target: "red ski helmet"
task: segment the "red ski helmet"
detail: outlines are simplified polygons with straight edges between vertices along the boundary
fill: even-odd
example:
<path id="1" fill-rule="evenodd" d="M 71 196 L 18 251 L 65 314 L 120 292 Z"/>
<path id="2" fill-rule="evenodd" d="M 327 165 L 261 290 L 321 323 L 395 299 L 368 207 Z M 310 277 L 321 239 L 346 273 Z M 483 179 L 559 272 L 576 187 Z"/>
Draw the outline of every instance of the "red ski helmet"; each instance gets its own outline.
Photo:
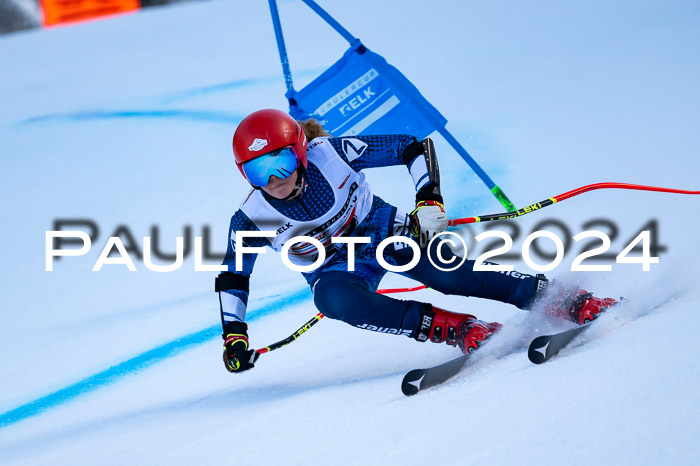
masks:
<path id="1" fill-rule="evenodd" d="M 243 119 L 235 131 L 232 144 L 236 165 L 246 179 L 250 182 L 243 169 L 243 164 L 250 161 L 286 147 L 291 148 L 296 155 L 297 167 L 302 166 L 307 169 L 307 158 L 306 154 L 307 140 L 303 129 L 295 119 L 285 112 L 274 109 L 263 109 L 252 113 Z"/>

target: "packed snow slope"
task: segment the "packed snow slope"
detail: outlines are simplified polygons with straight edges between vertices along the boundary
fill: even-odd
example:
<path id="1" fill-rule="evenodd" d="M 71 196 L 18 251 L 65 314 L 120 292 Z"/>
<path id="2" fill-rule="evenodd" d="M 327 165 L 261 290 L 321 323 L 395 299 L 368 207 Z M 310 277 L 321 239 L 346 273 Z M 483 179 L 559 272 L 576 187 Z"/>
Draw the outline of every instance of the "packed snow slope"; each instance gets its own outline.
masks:
<path id="1" fill-rule="evenodd" d="M 123 265 L 105 265 L 99 273 L 91 270 L 109 236 L 119 230 L 138 245 L 157 228 L 159 250 L 172 254 L 177 236 L 208 236 L 210 250 L 220 254 L 225 248 L 229 218 L 248 191 L 234 166 L 229 142 L 239 120 L 262 106 L 286 109 L 284 86 L 266 3 L 214 1 L 176 5 L 74 26 L 18 33 L 0 38 L 0 213 L 2 220 L 0 300 L 0 454 L 3 464 L 270 464 L 274 462 L 297 464 L 700 464 L 700 348 L 697 196 L 606 190 L 587 193 L 501 226 L 504 231 L 521 230 L 513 251 L 542 220 L 561 220 L 569 233 L 552 224 L 541 227 L 567 238 L 590 228 L 612 235 L 612 272 L 570 272 L 571 264 L 581 248 L 573 242 L 562 264 L 547 275 L 586 286 L 600 295 L 629 298 L 627 305 L 604 316 L 585 337 L 543 367 L 529 364 L 523 347 L 534 335 L 567 326 L 499 303 L 423 291 L 402 295 L 505 324 L 504 331 L 479 353 L 476 365 L 445 385 L 407 399 L 398 390 L 403 372 L 457 356 L 455 348 L 365 331 L 326 318 L 292 345 L 263 356 L 253 371 L 233 376 L 222 367 L 218 301 L 213 289 L 214 272 L 196 272 L 191 252 L 177 272 L 156 273 L 134 255 L 135 273 Z M 449 128 L 519 207 L 595 182 L 613 181 L 700 190 L 700 4 L 685 1 L 393 2 L 327 0 L 321 4 L 364 43 L 402 70 L 448 119 Z M 257 348 L 286 337 L 316 313 L 305 281 L 270 252 L 259 259 L 252 279 L 249 311 L 251 344 Z M 348 45 L 300 1 L 279 2 L 296 88 L 300 88 L 340 56 Z M 452 218 L 503 211 L 456 153 L 436 135 L 447 211 Z M 45 235 L 57 219 L 91 219 L 100 229 L 87 256 L 57 259 L 52 272 L 45 271 Z M 412 185 L 404 167 L 370 170 L 367 176 L 378 194 L 406 211 L 412 207 Z M 644 273 L 640 264 L 614 264 L 614 258 L 644 226 L 655 220 L 660 262 Z M 473 259 L 481 247 L 472 239 L 487 225 L 462 229 Z M 402 277 L 386 276 L 383 287 L 413 284 Z M 519 271 L 532 272 L 520 260 L 508 259 Z"/>

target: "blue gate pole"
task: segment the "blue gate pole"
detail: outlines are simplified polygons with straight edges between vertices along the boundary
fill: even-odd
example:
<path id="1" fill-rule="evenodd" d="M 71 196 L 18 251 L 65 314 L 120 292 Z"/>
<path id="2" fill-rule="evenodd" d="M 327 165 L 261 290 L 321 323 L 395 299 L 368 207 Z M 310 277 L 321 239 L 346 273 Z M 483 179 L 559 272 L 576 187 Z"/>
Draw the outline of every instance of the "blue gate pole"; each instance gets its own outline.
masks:
<path id="1" fill-rule="evenodd" d="M 480 166 L 443 125 L 435 125 L 440 133 L 467 163 L 491 191 L 501 204 L 509 211 L 515 211 L 516 208 L 499 186 L 495 184 Z M 293 115 L 297 109 L 297 103 L 294 97 L 295 93 L 284 42 L 276 0 L 268 0 L 280 57 L 287 87 L 286 97 L 288 98 Z M 359 39 L 355 37 L 318 4 L 313 0 L 301 0 L 308 6 L 354 47 L 358 49 L 358 53 L 364 53 L 365 49 Z M 418 107 L 422 106 L 419 102 L 415 102 Z"/>
<path id="2" fill-rule="evenodd" d="M 493 181 L 467 151 L 445 127 L 439 127 L 438 131 L 461 157 L 462 157 L 477 175 L 486 185 L 502 205 L 510 212 L 517 210 L 517 209 L 500 187 L 493 182 Z"/>
<path id="3" fill-rule="evenodd" d="M 290 106 L 296 106 L 296 102 L 294 98 L 295 91 L 293 87 L 293 83 L 283 36 L 279 14 L 277 6 L 276 0 L 268 0 L 279 54 L 287 89 L 287 93 L 285 95 L 289 101 Z"/>
<path id="4" fill-rule="evenodd" d="M 516 207 L 514 205 L 498 185 L 496 185 L 493 181 L 472 157 L 444 126 L 437 124 L 435 126 L 441 134 L 466 162 L 491 191 L 500 203 L 509 211 L 515 211 Z M 353 46 L 357 47 L 361 44 L 360 40 L 356 38 L 327 12 L 313 0 L 301 0 L 325 21 Z M 425 112 L 428 116 L 431 112 Z M 417 101 L 417 106 L 421 106 Z"/>
<path id="5" fill-rule="evenodd" d="M 359 39 L 355 37 L 337 21 L 319 5 L 313 0 L 301 0 L 315 12 L 344 38 L 348 41 L 351 46 L 355 46 Z"/>

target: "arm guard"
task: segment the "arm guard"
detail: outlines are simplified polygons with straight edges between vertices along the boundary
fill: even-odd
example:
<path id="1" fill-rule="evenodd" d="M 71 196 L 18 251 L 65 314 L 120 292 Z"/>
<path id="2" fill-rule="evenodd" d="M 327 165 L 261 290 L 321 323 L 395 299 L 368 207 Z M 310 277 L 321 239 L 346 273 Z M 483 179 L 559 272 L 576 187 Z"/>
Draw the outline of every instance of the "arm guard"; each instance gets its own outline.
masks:
<path id="1" fill-rule="evenodd" d="M 215 290 L 219 295 L 220 309 L 222 325 L 225 334 L 226 327 L 233 322 L 239 321 L 241 322 L 245 321 L 246 306 L 246 302 L 249 291 L 249 277 L 229 272 L 224 272 L 215 279 Z"/>
<path id="2" fill-rule="evenodd" d="M 433 143 L 430 138 L 426 138 L 421 142 L 415 141 L 406 148 L 403 154 L 403 161 L 409 168 L 416 184 L 417 189 L 416 198 L 416 202 L 431 200 L 443 203 L 443 199 L 440 190 L 440 179 L 438 162 Z M 422 167 L 422 162 L 424 162 L 427 173 L 423 172 L 422 168 L 413 168 L 416 163 Z M 425 179 L 427 176 L 427 183 Z"/>
<path id="3" fill-rule="evenodd" d="M 215 291 L 217 292 L 231 290 L 237 290 L 249 292 L 249 277 L 229 272 L 224 272 L 215 278 Z"/>

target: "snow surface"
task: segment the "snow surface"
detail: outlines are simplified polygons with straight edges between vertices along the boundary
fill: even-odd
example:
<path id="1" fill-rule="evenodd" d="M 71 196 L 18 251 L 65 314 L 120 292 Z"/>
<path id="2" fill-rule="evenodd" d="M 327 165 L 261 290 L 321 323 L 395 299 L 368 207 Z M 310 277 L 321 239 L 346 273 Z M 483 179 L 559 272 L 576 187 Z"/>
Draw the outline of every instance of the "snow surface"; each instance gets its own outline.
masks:
<path id="1" fill-rule="evenodd" d="M 160 8 L 75 26 L 23 32 L 0 38 L 0 216 L 2 220 L 0 300 L 0 461 L 4 464 L 270 464 L 274 462 L 297 464 L 700 464 L 700 367 L 697 197 L 632 191 L 594 191 L 516 220 L 524 233 L 548 217 L 563 220 L 577 234 L 591 218 L 613 219 L 620 231 L 610 250 L 619 252 L 650 218 L 658 219 L 660 242 L 668 248 L 649 273 L 632 264 L 614 264 L 612 273 L 569 272 L 576 248 L 550 276 L 582 284 L 600 295 L 629 297 L 628 305 L 603 317 L 581 341 L 544 366 L 529 364 L 523 346 L 528 339 L 553 327 L 536 313 L 527 313 L 499 303 L 423 291 L 402 295 L 507 324 L 472 368 L 445 385 L 408 399 L 399 392 L 400 379 L 406 370 L 450 359 L 458 349 L 363 331 L 326 318 L 294 344 L 262 357 L 254 371 L 232 376 L 221 365 L 218 305 L 211 272 L 195 272 L 192 254 L 178 272 L 158 274 L 136 259 L 137 273 L 115 264 L 90 272 L 108 236 L 124 224 L 139 242 L 157 224 L 161 249 L 169 252 L 187 224 L 198 237 L 210 225 L 214 251 L 224 250 L 229 218 L 248 189 L 231 163 L 230 138 L 239 119 L 259 107 L 286 108 L 282 78 L 266 2 L 226 2 L 219 0 Z M 685 1 L 461 2 L 334 2 L 322 3 L 344 26 L 405 73 L 449 120 L 448 127 L 518 205 L 527 205 L 591 182 L 615 181 L 700 190 L 700 58 L 700 4 Z M 304 281 L 269 253 L 259 259 L 251 284 L 251 343 L 258 347 L 284 338 L 316 313 Z M 281 1 L 280 8 L 296 87 L 300 88 L 341 55 L 347 44 L 299 1 Z M 443 139 L 436 137 L 448 214 L 455 217 L 493 213 L 503 210 Z M 89 218 L 101 228 L 88 256 L 57 260 L 53 273 L 45 271 L 45 234 L 59 218 Z M 404 167 L 367 172 L 378 194 L 404 209 L 411 208 L 412 187 Z M 381 286 L 409 286 L 411 281 L 389 275 Z M 461 230 L 469 238 L 482 229 Z"/>

